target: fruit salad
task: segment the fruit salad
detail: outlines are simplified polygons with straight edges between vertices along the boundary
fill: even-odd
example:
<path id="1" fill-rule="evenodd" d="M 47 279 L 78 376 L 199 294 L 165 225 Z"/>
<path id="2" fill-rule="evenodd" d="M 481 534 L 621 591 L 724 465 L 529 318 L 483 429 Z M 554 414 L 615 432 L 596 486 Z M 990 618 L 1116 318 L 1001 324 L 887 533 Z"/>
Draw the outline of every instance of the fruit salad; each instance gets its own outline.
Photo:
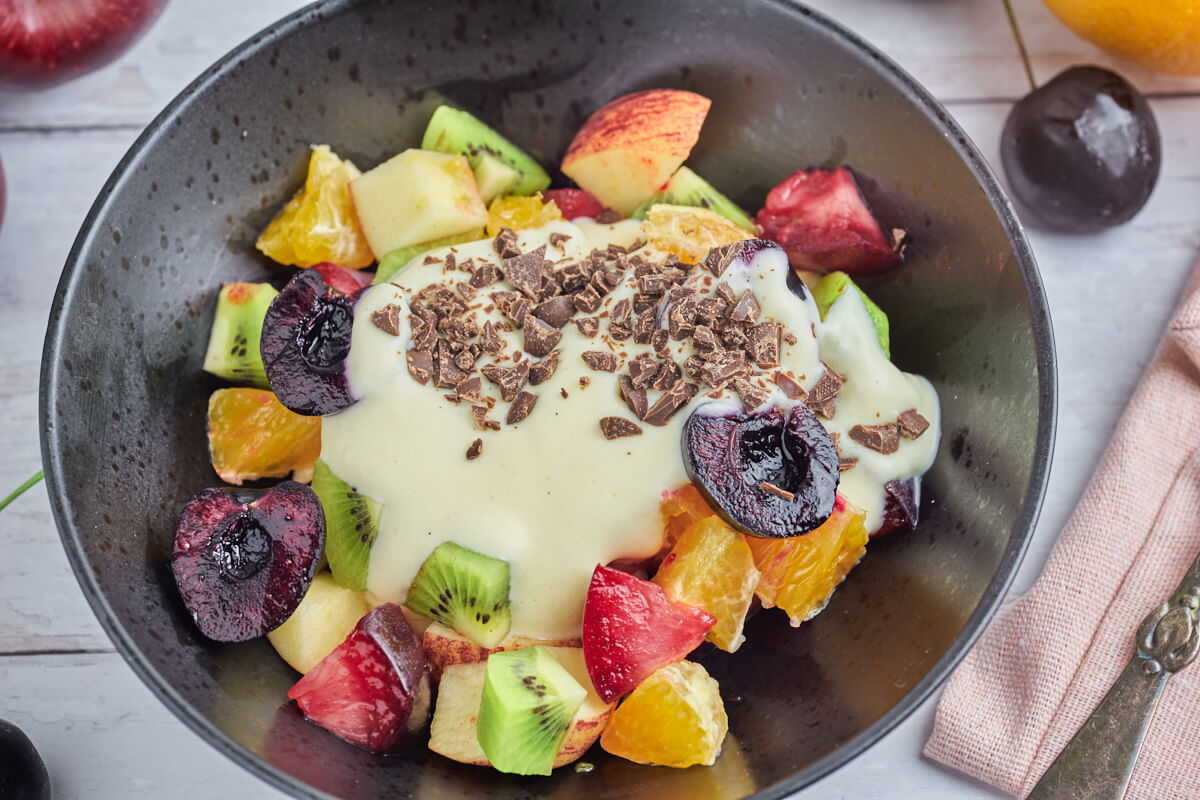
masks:
<path id="1" fill-rule="evenodd" d="M 725 744 L 728 722 L 719 686 L 693 652 L 704 643 L 733 654 L 743 645 L 748 614 L 776 607 L 797 627 L 819 613 L 875 537 L 917 524 L 920 480 L 938 449 L 940 407 L 930 383 L 891 364 L 888 317 L 854 282 L 854 276 L 900 267 L 907 234 L 880 224 L 849 169 L 798 169 L 770 191 L 753 218 L 685 164 L 711 104 L 690 91 L 652 90 L 618 98 L 596 111 L 577 134 L 559 166 L 577 186 L 554 188 L 543 166 L 468 112 L 443 105 L 433 114 L 421 143 L 364 172 L 323 143 L 313 144 L 306 181 L 264 230 L 256 246 L 267 257 L 294 268 L 277 283 L 221 286 L 204 368 L 234 384 L 212 394 L 207 423 L 214 471 L 226 484 L 291 477 L 266 490 L 210 488 L 194 496 L 180 516 L 171 563 L 184 602 L 205 637 L 234 643 L 264 635 L 301 677 L 287 694 L 309 720 L 359 747 L 386 754 L 424 745 L 449 759 L 511 773 L 544 775 L 598 747 L 621 759 L 672 767 L 713 764 Z"/>

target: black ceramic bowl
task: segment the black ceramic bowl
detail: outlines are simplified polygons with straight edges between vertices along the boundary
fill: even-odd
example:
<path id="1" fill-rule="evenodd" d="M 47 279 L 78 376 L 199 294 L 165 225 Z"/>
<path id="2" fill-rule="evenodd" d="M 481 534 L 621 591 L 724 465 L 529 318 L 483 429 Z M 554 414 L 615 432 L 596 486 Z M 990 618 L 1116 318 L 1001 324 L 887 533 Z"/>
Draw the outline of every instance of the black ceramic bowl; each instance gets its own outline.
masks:
<path id="1" fill-rule="evenodd" d="M 586 4 L 331 0 L 287 18 L 231 53 L 173 101 L 126 155 L 96 201 L 69 256 L 50 317 L 40 390 L 43 454 L 52 503 L 68 556 L 99 619 L 131 666 L 177 715 L 217 748 L 267 781 L 302 796 L 561 798 L 784 796 L 853 758 L 904 717 L 943 679 L 988 621 L 1015 571 L 1040 507 L 1054 428 L 1055 380 L 1050 323 L 1036 267 L 1009 204 L 979 154 L 944 110 L 896 66 L 850 33 L 800 6 L 768 0 L 611 0 Z M 944 437 L 926 488 L 920 528 L 877 541 L 819 618 L 793 630 L 779 612 L 754 616 L 741 651 L 704 660 L 728 697 L 732 735 L 717 766 L 680 771 L 636 766 L 593 751 L 594 772 L 523 779 L 458 765 L 423 751 L 384 759 L 353 748 L 305 722 L 284 695 L 296 676 L 265 642 L 219 645 L 200 637 L 176 594 L 168 562 L 174 519 L 189 495 L 218 481 L 208 465 L 204 420 L 207 395 L 218 385 L 200 370 L 216 291 L 222 281 L 283 278 L 251 246 L 258 232 L 303 179 L 309 143 L 324 141 L 365 168 L 417 142 L 432 109 L 444 99 L 471 109 L 550 166 L 588 113 L 617 94 L 652 87 L 690 88 L 714 100 L 691 165 L 748 209 L 759 208 L 766 190 L 800 165 L 852 164 L 869 176 L 886 220 L 913 232 L 906 267 L 866 285 L 891 318 L 896 362 L 933 380 L 943 403 Z"/>

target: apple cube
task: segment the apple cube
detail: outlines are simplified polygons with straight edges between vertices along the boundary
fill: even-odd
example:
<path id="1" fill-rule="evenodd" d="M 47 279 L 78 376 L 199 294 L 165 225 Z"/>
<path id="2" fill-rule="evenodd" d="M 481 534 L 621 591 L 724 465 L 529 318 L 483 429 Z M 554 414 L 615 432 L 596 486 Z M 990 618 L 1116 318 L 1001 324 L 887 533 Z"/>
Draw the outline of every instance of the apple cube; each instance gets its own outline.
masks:
<path id="1" fill-rule="evenodd" d="M 561 171 L 605 205 L 628 216 L 665 184 L 686 159 L 697 140 L 712 101 L 695 93 L 670 89 L 654 89 L 620 97 L 603 106 L 591 115 L 573 139 L 562 161 Z"/>
<path id="2" fill-rule="evenodd" d="M 493 648 L 487 648 L 449 627 L 437 622 L 432 622 L 424 629 L 423 642 L 433 679 L 436 684 L 445 669 L 456 664 L 484 662 L 491 653 L 536 646 L 577 648 L 581 646 L 580 638 L 556 640 L 540 640 L 522 636 L 509 635 Z"/>
<path id="3" fill-rule="evenodd" d="M 284 623 L 267 634 L 268 640 L 286 662 L 301 674 L 307 673 L 346 639 L 359 621 L 372 608 L 363 593 L 348 589 L 335 582 L 330 572 L 322 572 L 316 576 L 298 607 Z"/>
<path id="4" fill-rule="evenodd" d="M 473 172 L 464 156 L 409 149 L 351 181 L 349 187 L 361 228 L 376 259 L 395 249 L 430 241 L 484 227 L 488 218 L 487 210 L 480 196 Z"/>
<path id="5" fill-rule="evenodd" d="M 477 721 L 486 674 L 486 661 L 450 665 L 443 672 L 433 717 L 431 722 L 429 748 L 450 759 L 462 763 L 486 766 L 490 763 L 477 739 Z M 577 647 L 547 647 L 548 652 L 587 690 L 586 698 L 575 715 L 554 763 L 555 768 L 571 763 L 583 755 L 599 737 L 612 714 L 615 703 L 605 703 L 599 696 L 589 678 L 582 650 Z"/>

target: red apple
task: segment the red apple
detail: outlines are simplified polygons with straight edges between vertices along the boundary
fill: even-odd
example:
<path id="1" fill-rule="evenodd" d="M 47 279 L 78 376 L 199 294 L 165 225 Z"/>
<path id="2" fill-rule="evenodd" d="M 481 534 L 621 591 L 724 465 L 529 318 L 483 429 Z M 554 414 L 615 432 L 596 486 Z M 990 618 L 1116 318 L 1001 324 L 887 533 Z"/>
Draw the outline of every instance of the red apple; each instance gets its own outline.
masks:
<path id="1" fill-rule="evenodd" d="M 560 168 L 564 173 L 603 204 L 628 216 L 667 182 L 688 156 L 697 139 L 712 101 L 702 96 L 682 90 L 656 89 L 623 96 L 604 105 L 590 116 L 568 147 Z"/>
<path id="2" fill-rule="evenodd" d="M 167 0 L 0 0 L 0 85 L 41 88 L 64 82 L 108 63 L 127 49 L 160 13 Z"/>

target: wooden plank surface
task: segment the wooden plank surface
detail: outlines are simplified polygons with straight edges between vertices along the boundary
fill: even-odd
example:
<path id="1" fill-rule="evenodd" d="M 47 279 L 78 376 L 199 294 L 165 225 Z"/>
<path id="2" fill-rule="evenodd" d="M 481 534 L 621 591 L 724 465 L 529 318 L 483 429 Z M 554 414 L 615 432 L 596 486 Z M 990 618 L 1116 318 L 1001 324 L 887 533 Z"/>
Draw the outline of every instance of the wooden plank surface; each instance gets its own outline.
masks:
<path id="1" fill-rule="evenodd" d="M 196 3 L 175 0 L 145 38 L 112 66 L 65 86 L 37 94 L 0 93 L 0 153 L 8 178 L 8 208 L 0 236 L 0 421 L 0 495 L 40 468 L 36 415 L 41 342 L 51 298 L 71 241 L 96 193 L 127 146 L 158 109 L 221 54 L 300 4 L 294 0 Z M 1200 80 L 1154 76 L 1115 61 L 1071 35 L 1035 0 L 1014 2 L 1038 81 L 1075 62 L 1113 65 L 1152 95 L 1165 144 L 1164 175 L 1147 209 L 1128 226 L 1096 236 L 1067 236 L 1030 228 L 1029 234 L 1043 274 L 1054 320 L 1060 371 L 1059 436 L 1043 514 L 1010 598 L 1031 585 L 1149 358 L 1200 246 Z M 37 487 L 0 515 L 0 717 L 13 720 L 31 734 L 50 766 L 57 797 L 202 798 L 220 794 L 239 797 L 280 796 L 202 742 L 160 704 L 114 652 L 84 601 L 62 552 L 43 488 Z M 952 3 L 911 0 L 821 0 L 812 4 L 874 43 L 944 100 L 990 161 L 997 166 L 999 134 L 1011 103 L 1028 87 L 1000 0 Z M 799 798 L 996 798 L 998 793 L 925 762 L 918 755 L 932 723 L 932 700 L 864 755 L 803 793 Z"/>

